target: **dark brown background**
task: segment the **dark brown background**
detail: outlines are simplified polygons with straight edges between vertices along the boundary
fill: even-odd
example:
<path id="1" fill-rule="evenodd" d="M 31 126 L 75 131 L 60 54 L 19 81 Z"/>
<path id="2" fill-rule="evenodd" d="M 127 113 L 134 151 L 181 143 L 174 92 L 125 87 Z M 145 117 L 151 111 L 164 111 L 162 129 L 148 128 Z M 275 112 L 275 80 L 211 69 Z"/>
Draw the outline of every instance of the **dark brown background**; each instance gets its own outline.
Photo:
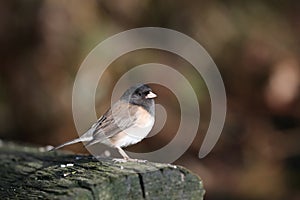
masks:
<path id="1" fill-rule="evenodd" d="M 106 87 L 97 91 L 97 111 L 100 116 L 110 104 L 110 93 L 117 79 L 127 70 L 136 65 L 153 61 L 173 66 L 187 76 L 198 91 L 197 96 L 199 100 L 202 118 L 198 135 L 190 149 L 175 163 L 185 166 L 202 177 L 207 191 L 206 199 L 300 199 L 300 172 L 299 135 L 300 125 L 299 93 L 300 75 L 299 57 L 300 47 L 300 3 L 291 0 L 283 1 L 187 1 L 142 1 L 132 0 L 102 1 L 90 0 L 84 1 L 33 0 L 29 1 L 15 0 L 8 1 L 0 0 L 0 137 L 4 139 L 41 145 L 56 145 L 77 136 L 72 117 L 71 100 L 73 82 L 80 64 L 88 53 L 101 41 L 114 34 L 131 28 L 147 26 L 156 26 L 169 28 L 180 31 L 194 38 L 205 47 L 218 66 L 225 84 L 228 101 L 228 109 L 225 127 L 220 139 L 212 152 L 202 160 L 198 159 L 197 154 L 209 122 L 210 112 L 210 100 L 204 83 L 186 62 L 169 53 L 153 50 L 137 51 L 120 58 L 113 63 L 102 80 Z M 154 89 L 160 95 L 157 101 L 166 107 L 168 114 L 168 120 L 162 132 L 129 149 L 135 151 L 148 151 L 162 146 L 172 139 L 178 126 L 178 103 L 173 95 L 165 88 L 154 85 Z M 77 152 L 85 152 L 84 148 L 79 144 L 67 148 Z"/>

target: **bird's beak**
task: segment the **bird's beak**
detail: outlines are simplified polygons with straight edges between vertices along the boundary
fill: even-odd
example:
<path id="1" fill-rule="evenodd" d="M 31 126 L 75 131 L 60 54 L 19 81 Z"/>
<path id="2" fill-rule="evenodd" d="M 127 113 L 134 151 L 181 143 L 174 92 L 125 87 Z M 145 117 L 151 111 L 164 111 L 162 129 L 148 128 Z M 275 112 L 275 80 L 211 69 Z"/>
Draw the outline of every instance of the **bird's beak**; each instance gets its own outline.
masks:
<path id="1" fill-rule="evenodd" d="M 154 93 L 150 91 L 146 96 L 145 98 L 148 99 L 154 98 L 158 96 Z"/>

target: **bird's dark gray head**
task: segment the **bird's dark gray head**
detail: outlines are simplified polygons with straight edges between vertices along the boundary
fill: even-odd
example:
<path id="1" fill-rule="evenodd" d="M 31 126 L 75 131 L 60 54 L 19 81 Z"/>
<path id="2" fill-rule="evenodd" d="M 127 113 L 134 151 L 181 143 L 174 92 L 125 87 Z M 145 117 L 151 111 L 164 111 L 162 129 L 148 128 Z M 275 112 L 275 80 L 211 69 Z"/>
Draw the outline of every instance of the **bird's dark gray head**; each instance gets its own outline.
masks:
<path id="1" fill-rule="evenodd" d="M 154 106 L 154 98 L 158 96 L 157 95 L 153 93 L 151 88 L 148 85 L 144 84 L 139 84 L 130 88 L 122 95 L 121 100 L 126 101 L 130 103 L 135 105 L 139 105 L 143 107 L 148 111 L 151 111 L 149 110 L 151 106 Z"/>

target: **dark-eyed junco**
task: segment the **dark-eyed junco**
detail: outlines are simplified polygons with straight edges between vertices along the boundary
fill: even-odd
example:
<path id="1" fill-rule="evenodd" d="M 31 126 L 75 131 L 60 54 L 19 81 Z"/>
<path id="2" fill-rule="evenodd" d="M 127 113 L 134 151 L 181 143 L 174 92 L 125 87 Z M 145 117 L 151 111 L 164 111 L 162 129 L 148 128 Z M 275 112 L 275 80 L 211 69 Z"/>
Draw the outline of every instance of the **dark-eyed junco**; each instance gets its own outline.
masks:
<path id="1" fill-rule="evenodd" d="M 150 87 L 144 84 L 139 84 L 130 88 L 121 96 L 120 100 L 113 104 L 111 108 L 102 116 L 99 119 L 89 130 L 80 137 L 71 141 L 67 142 L 52 149 L 55 150 L 65 146 L 80 142 L 86 143 L 85 146 L 89 146 L 98 143 L 102 143 L 118 149 L 119 153 L 123 156 L 124 159 L 129 159 L 129 157 L 122 148 L 139 142 L 146 137 L 152 128 L 155 120 L 154 117 L 155 110 L 154 99 L 157 95 L 153 93 Z"/>

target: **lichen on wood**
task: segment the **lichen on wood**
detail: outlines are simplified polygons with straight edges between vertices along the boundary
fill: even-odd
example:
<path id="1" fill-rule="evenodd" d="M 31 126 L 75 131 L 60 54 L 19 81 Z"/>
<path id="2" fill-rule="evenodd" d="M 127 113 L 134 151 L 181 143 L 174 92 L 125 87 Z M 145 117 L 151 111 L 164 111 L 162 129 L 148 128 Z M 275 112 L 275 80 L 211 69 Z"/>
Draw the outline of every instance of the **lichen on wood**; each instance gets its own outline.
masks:
<path id="1" fill-rule="evenodd" d="M 5 199 L 107 199 L 203 199 L 204 191 L 201 179 L 186 169 L 175 165 L 146 162 L 115 162 L 111 159 L 106 158 L 96 159 L 92 156 L 88 155 L 76 155 L 60 151 L 52 152 L 48 152 L 43 148 L 29 147 L 7 142 L 0 142 L 0 198 Z"/>

